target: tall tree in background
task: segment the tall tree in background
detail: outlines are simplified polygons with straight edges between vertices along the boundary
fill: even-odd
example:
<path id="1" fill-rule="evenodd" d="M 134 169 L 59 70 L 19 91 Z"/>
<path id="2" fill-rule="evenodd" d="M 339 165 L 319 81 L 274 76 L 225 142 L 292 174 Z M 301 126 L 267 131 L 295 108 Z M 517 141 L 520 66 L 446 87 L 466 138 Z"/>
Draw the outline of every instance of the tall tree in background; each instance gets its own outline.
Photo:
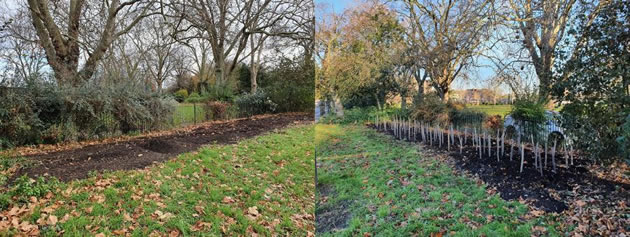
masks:
<path id="1" fill-rule="evenodd" d="M 174 2 L 169 5 L 174 12 L 174 16 L 183 19 L 176 26 L 180 34 L 194 28 L 205 32 L 203 33 L 185 37 L 204 37 L 211 46 L 216 79 L 219 84 L 224 83 L 244 57 L 251 34 L 267 34 L 271 35 L 290 34 L 294 32 L 272 32 L 287 16 L 301 8 L 308 0 L 248 0 L 244 1 L 230 0 L 186 0 L 179 2 Z"/>
<path id="2" fill-rule="evenodd" d="M 154 16 L 145 20 L 145 28 L 148 29 L 148 34 L 144 34 L 143 37 L 149 47 L 147 53 L 143 55 L 145 67 L 149 74 L 155 84 L 157 92 L 161 93 L 165 82 L 168 78 L 173 76 L 173 70 L 175 65 L 176 55 L 180 49 L 176 43 L 175 39 L 172 35 L 171 28 L 167 27 L 170 19 L 162 16 Z"/>
<path id="3" fill-rule="evenodd" d="M 367 97 L 374 102 L 366 104 L 374 104 L 381 108 L 384 104 L 385 97 L 389 91 L 390 80 L 394 77 L 390 76 L 392 61 L 396 53 L 392 48 L 401 40 L 401 28 L 396 18 L 396 14 L 383 4 L 379 3 L 365 3 L 344 13 L 341 27 L 333 30 L 327 34 L 334 37 L 328 39 L 326 51 L 327 55 L 326 61 L 322 63 L 322 69 L 325 69 L 325 78 L 343 100 L 364 100 L 360 102 L 364 104 Z"/>
<path id="4" fill-rule="evenodd" d="M 36 37 L 26 13 L 22 12 L 12 16 L 12 20 L 6 22 L 6 25 L 0 27 L 0 60 L 4 62 L 4 67 L 12 72 L 5 75 L 0 75 L 0 81 L 11 82 L 12 87 L 29 82 L 45 74 L 46 60 L 44 51 L 34 40 Z"/>
<path id="5" fill-rule="evenodd" d="M 545 99 L 549 98 L 550 92 L 552 86 L 551 82 L 553 75 L 553 68 L 556 62 L 555 54 L 557 53 L 558 47 L 566 35 L 568 22 L 575 16 L 575 11 L 578 4 L 576 0 L 508 0 L 509 12 L 505 14 L 505 19 L 512 22 L 522 38 L 522 46 L 528 53 L 538 78 L 539 86 L 538 92 L 541 99 Z M 583 27 L 589 27 L 593 22 L 599 13 L 601 8 L 610 2 L 609 0 L 597 1 L 594 6 L 590 3 L 584 2 L 586 20 L 582 21 Z M 580 48 L 585 42 L 585 37 L 582 35 L 573 35 L 574 44 L 572 48 Z M 563 50 L 567 50 L 566 46 Z"/>
<path id="6" fill-rule="evenodd" d="M 432 85 L 442 100 L 448 100 L 448 95 L 452 82 L 458 77 L 464 76 L 465 70 L 472 66 L 476 57 L 481 55 L 485 41 L 490 35 L 494 20 L 493 1 L 487 0 L 469 0 L 465 1 L 443 0 L 436 1 L 424 0 L 412 1 L 404 0 L 402 10 L 405 20 L 411 29 L 408 38 L 417 49 L 419 54 L 418 59 L 426 72 Z"/>
<path id="7" fill-rule="evenodd" d="M 131 0 L 127 1 L 111 0 L 100 2 L 93 2 L 86 0 L 56 1 L 51 2 L 46 0 L 28 0 L 28 9 L 32 23 L 37 34 L 39 43 L 46 53 L 47 61 L 54 71 L 58 83 L 75 86 L 91 78 L 95 71 L 98 63 L 103 57 L 113 41 L 130 30 L 143 18 L 153 13 L 154 0 Z M 83 66 L 79 69 L 79 63 L 81 55 L 87 55 Z M 102 25 L 86 25 L 87 22 L 93 22 L 102 23 Z M 104 22 L 97 22 L 96 19 L 104 19 Z M 84 38 L 82 32 L 89 36 Z M 81 40 L 86 38 L 91 39 L 87 41 Z"/>

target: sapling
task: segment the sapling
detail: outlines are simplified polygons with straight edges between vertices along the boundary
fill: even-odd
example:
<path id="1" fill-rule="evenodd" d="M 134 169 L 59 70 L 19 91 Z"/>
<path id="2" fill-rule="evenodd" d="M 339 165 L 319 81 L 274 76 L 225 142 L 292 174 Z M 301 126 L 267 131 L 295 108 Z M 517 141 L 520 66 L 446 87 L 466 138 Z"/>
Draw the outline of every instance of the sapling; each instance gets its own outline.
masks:
<path id="1" fill-rule="evenodd" d="M 556 170 L 556 167 L 555 156 L 557 144 L 557 139 L 554 139 L 554 144 L 552 148 L 552 159 L 553 171 L 555 174 Z"/>
<path id="2" fill-rule="evenodd" d="M 406 125 L 410 128 L 407 129 L 407 140 L 410 141 L 411 141 L 411 120 L 408 120 L 407 123 L 409 125 Z"/>
<path id="3" fill-rule="evenodd" d="M 545 155 L 544 168 L 547 168 L 548 160 L 548 141 L 549 140 L 545 139 L 544 151 Z"/>
<path id="4" fill-rule="evenodd" d="M 447 150 L 450 151 L 450 130 L 447 130 Z"/>
<path id="5" fill-rule="evenodd" d="M 418 121 L 416 119 L 414 122 L 415 126 L 414 124 L 414 141 L 418 142 L 418 133 L 420 129 L 420 125 Z"/>
<path id="6" fill-rule="evenodd" d="M 482 145 L 482 140 L 481 136 L 478 136 L 478 141 L 477 141 L 479 145 L 479 159 L 481 159 L 483 154 L 481 153 L 483 152 Z"/>
<path id="7" fill-rule="evenodd" d="M 442 142 L 444 139 L 444 134 L 442 133 L 442 129 L 439 124 L 437 125 L 435 125 L 435 131 L 438 133 L 435 135 L 438 135 L 438 142 L 440 142 L 440 147 L 439 145 L 440 149 L 442 146 Z"/>
<path id="8" fill-rule="evenodd" d="M 467 142 L 467 127 L 465 127 L 464 130 L 464 144 L 468 143 Z"/>
<path id="9" fill-rule="evenodd" d="M 460 145 L 460 154 L 462 153 L 463 145 L 462 139 L 462 135 L 460 132 L 459 136 L 459 140 L 458 138 Z"/>
<path id="10" fill-rule="evenodd" d="M 427 128 L 430 129 L 428 134 L 430 143 L 430 146 L 433 146 L 433 139 L 434 141 L 433 132 L 433 128 Z"/>
<path id="11" fill-rule="evenodd" d="M 425 131 L 424 124 L 421 124 L 421 137 L 422 141 L 426 143 Z"/>
<path id="12" fill-rule="evenodd" d="M 534 158 L 535 158 L 534 162 L 535 164 L 535 168 L 538 168 L 538 162 L 537 158 L 538 158 L 536 155 L 535 149 L 534 148 L 536 147 L 532 147 L 532 151 L 534 154 Z M 535 146 L 534 139 L 533 140 L 533 135 L 530 135 L 531 141 L 532 146 Z"/>
<path id="13" fill-rule="evenodd" d="M 503 129 L 503 132 L 501 136 L 501 156 L 505 156 L 505 129 Z"/>
<path id="14" fill-rule="evenodd" d="M 520 142 L 521 152 L 521 159 L 520 168 L 520 172 L 521 174 L 523 170 L 524 160 L 524 146 L 523 142 Z"/>
<path id="15" fill-rule="evenodd" d="M 566 165 L 568 169 L 569 167 L 569 156 L 567 154 L 567 147 L 566 143 L 562 145 L 562 149 L 564 152 L 564 162 Z"/>
<path id="16" fill-rule="evenodd" d="M 538 169 L 540 170 L 540 174 L 541 176 L 543 175 L 542 170 L 543 169 L 542 164 L 542 158 L 540 150 L 538 147 L 538 142 L 536 142 L 536 155 L 538 158 Z"/>
<path id="17" fill-rule="evenodd" d="M 514 145 L 514 140 L 512 136 L 510 144 L 511 145 L 510 148 L 510 161 L 514 160 L 513 159 Z"/>
<path id="18" fill-rule="evenodd" d="M 569 145 L 570 149 L 570 151 L 569 155 L 570 153 L 571 165 L 575 164 L 573 162 L 574 158 L 574 154 L 573 145 L 571 144 Z"/>
<path id="19" fill-rule="evenodd" d="M 497 130 L 496 145 L 496 150 L 497 148 L 496 153 L 497 161 L 501 160 L 500 159 L 500 147 L 499 138 L 500 140 L 499 134 L 499 130 Z"/>
<path id="20" fill-rule="evenodd" d="M 488 153 L 488 155 L 489 159 L 490 158 L 492 157 L 491 150 L 492 149 L 491 142 L 491 134 L 489 131 L 486 136 L 487 136 Z"/>

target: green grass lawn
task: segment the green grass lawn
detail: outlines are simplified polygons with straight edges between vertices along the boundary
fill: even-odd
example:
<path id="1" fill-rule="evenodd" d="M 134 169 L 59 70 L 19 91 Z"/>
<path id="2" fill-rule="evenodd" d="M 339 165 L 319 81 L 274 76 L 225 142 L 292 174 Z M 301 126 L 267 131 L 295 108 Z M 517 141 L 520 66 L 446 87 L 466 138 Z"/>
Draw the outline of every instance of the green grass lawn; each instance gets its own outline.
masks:
<path id="1" fill-rule="evenodd" d="M 191 124 L 195 122 L 195 113 L 196 115 L 196 121 L 199 122 L 205 121 L 205 112 L 202 104 L 195 105 L 191 104 L 182 103 L 177 106 L 173 116 L 174 122 L 173 120 L 175 126 L 183 125 L 187 124 Z"/>
<path id="2" fill-rule="evenodd" d="M 314 125 L 301 125 L 239 142 L 233 145 L 211 145 L 196 152 L 184 154 L 167 162 L 149 167 L 143 170 L 110 172 L 82 180 L 66 183 L 50 181 L 32 182 L 22 179 L 2 196 L 5 204 L 0 214 L 11 218 L 0 220 L 0 236 L 12 235 L 22 232 L 38 233 L 44 236 L 56 236 L 62 234 L 70 236 L 81 236 L 103 234 L 107 236 L 131 234 L 137 236 L 180 234 L 186 236 L 252 236 L 254 232 L 263 236 L 305 236 L 310 232 L 314 232 L 314 147 L 313 143 Z M 7 193 L 10 194 L 7 207 Z"/>
<path id="3" fill-rule="evenodd" d="M 512 105 L 467 105 L 467 108 L 483 112 L 489 115 L 499 115 L 504 116 L 508 114 L 511 110 L 512 109 Z"/>
<path id="4" fill-rule="evenodd" d="M 358 125 L 343 126 L 317 124 L 315 134 L 318 168 L 318 190 L 326 190 L 324 195 L 318 191 L 316 215 L 325 214 L 329 209 L 343 214 L 344 205 L 350 214 L 345 228 L 318 233 L 321 236 L 435 236 L 518 236 L 543 235 L 558 235 L 551 227 L 552 218 L 537 211 L 530 211 L 528 207 L 518 202 L 506 201 L 487 189 L 484 184 L 454 173 L 453 169 L 438 158 L 425 155 L 420 148 L 409 143 L 394 140 L 387 136 Z"/>

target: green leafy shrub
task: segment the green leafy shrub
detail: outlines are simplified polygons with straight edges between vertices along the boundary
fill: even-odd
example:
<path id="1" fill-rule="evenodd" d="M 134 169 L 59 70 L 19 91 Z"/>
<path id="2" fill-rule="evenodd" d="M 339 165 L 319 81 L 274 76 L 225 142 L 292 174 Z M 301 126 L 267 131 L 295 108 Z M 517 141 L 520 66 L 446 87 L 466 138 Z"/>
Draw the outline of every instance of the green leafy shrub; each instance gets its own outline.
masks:
<path id="1" fill-rule="evenodd" d="M 206 91 L 201 94 L 201 98 L 199 102 L 216 101 L 233 101 L 235 97 L 233 90 L 235 89 L 231 88 L 236 86 L 231 85 L 227 84 L 229 85 L 218 85 L 210 87 Z"/>
<path id="2" fill-rule="evenodd" d="M 241 114 L 247 116 L 257 115 L 258 114 L 271 113 L 276 112 L 277 104 L 272 101 L 264 90 L 260 89 L 253 93 L 243 93 L 240 97 L 236 98 L 235 103 L 238 107 Z"/>
<path id="3" fill-rule="evenodd" d="M 204 99 L 196 92 L 192 92 L 185 101 L 187 103 L 198 103 L 202 101 Z"/>
<path id="4" fill-rule="evenodd" d="M 515 101 L 510 114 L 514 119 L 521 121 L 525 121 L 539 123 L 546 121 L 545 112 L 546 111 L 545 106 L 548 102 L 538 100 L 532 97 L 530 98 L 522 98 Z"/>
<path id="5" fill-rule="evenodd" d="M 303 112 L 313 112 L 315 98 L 314 63 L 310 60 L 297 60 L 283 59 L 279 65 L 273 70 L 267 73 L 267 76 L 261 84 L 261 87 L 267 94 L 272 101 L 277 104 L 276 112 L 290 112 L 294 111 Z"/>
<path id="6" fill-rule="evenodd" d="M 181 102 L 185 101 L 188 97 L 189 95 L 188 90 L 184 89 L 179 89 L 181 90 L 176 91 L 173 95 L 175 99 L 177 102 Z"/>
<path id="7" fill-rule="evenodd" d="M 52 178 L 47 180 L 43 177 L 39 177 L 36 179 L 32 179 L 25 175 L 16 179 L 14 184 L 12 185 L 12 189 L 10 190 L 10 194 L 15 197 L 21 202 L 25 202 L 31 197 L 42 197 L 49 192 L 55 192 L 57 187 L 59 187 L 60 183 L 56 178 Z"/>
<path id="8" fill-rule="evenodd" d="M 426 94 L 420 103 L 414 105 L 411 111 L 411 117 L 416 120 L 434 123 L 445 124 L 449 122 L 449 105 L 440 99 L 437 95 L 433 94 Z"/>
<path id="9" fill-rule="evenodd" d="M 130 82 L 104 86 L 89 83 L 76 87 L 59 87 L 53 84 L 39 83 L 29 84 L 22 88 L 0 94 L 0 141 L 2 147 L 30 144 L 51 143 L 97 138 L 138 130 L 157 129 L 168 125 L 171 116 L 177 103 L 170 97 L 164 97 L 146 90 L 141 86 Z"/>
<path id="10" fill-rule="evenodd" d="M 630 52 L 629 35 L 630 23 L 627 18 L 630 7 L 630 1 L 612 1 L 603 7 L 600 12 L 589 27 L 582 27 L 591 19 L 581 16 L 576 20 L 574 26 L 578 29 L 570 31 L 569 37 L 584 37 L 584 46 L 577 48 L 570 54 L 564 51 L 559 52 L 558 58 L 568 60 L 564 66 L 559 69 L 560 73 L 553 78 L 552 96 L 558 101 L 562 101 L 566 103 L 561 112 L 563 129 L 572 136 L 575 147 L 586 157 L 605 163 L 627 159 L 628 155 L 627 150 L 628 146 L 627 133 L 627 117 L 630 112 L 630 92 L 627 87 L 630 83 Z"/>
<path id="11" fill-rule="evenodd" d="M 26 96 L 20 91 L 8 91 L 0 97 L 0 135 L 3 141 L 0 145 L 9 146 L 19 145 L 31 142 L 41 142 L 41 136 L 42 132 L 45 128 L 45 125 L 39 117 L 36 108 L 35 103 L 30 97 Z"/>

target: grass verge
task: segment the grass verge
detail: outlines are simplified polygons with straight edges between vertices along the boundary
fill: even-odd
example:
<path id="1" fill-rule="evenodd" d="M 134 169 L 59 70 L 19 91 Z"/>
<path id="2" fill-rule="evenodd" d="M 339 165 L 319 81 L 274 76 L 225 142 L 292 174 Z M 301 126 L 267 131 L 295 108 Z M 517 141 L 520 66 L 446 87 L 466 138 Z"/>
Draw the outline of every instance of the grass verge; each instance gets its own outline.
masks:
<path id="1" fill-rule="evenodd" d="M 491 116 L 496 115 L 504 116 L 510 113 L 511 109 L 512 109 L 512 105 L 467 105 L 468 108 L 478 111 L 483 112 Z"/>
<path id="2" fill-rule="evenodd" d="M 387 136 L 358 125 L 331 125 L 317 124 L 315 131 L 315 142 L 318 166 L 317 205 L 316 210 L 318 236 L 493 236 L 510 236 L 555 235 L 553 216 L 547 216 L 540 212 L 530 210 L 527 206 L 519 202 L 505 201 L 481 182 L 459 175 L 443 160 L 426 156 L 418 147 L 408 143 L 394 140 Z"/>
<path id="3" fill-rule="evenodd" d="M 246 140 L 233 145 L 212 145 L 201 149 L 197 152 L 184 154 L 167 162 L 155 165 L 142 170 L 109 172 L 102 174 L 94 174 L 91 178 L 65 183 L 50 180 L 21 178 L 7 191 L 8 203 L 0 215 L 7 218 L 0 219 L 0 236 L 22 234 L 49 236 L 121 235 L 144 236 L 153 234 L 162 235 L 206 236 L 235 235 L 251 236 L 255 233 L 263 236 L 278 235 L 305 236 L 314 231 L 314 146 L 312 142 L 314 125 L 302 125 Z"/>

